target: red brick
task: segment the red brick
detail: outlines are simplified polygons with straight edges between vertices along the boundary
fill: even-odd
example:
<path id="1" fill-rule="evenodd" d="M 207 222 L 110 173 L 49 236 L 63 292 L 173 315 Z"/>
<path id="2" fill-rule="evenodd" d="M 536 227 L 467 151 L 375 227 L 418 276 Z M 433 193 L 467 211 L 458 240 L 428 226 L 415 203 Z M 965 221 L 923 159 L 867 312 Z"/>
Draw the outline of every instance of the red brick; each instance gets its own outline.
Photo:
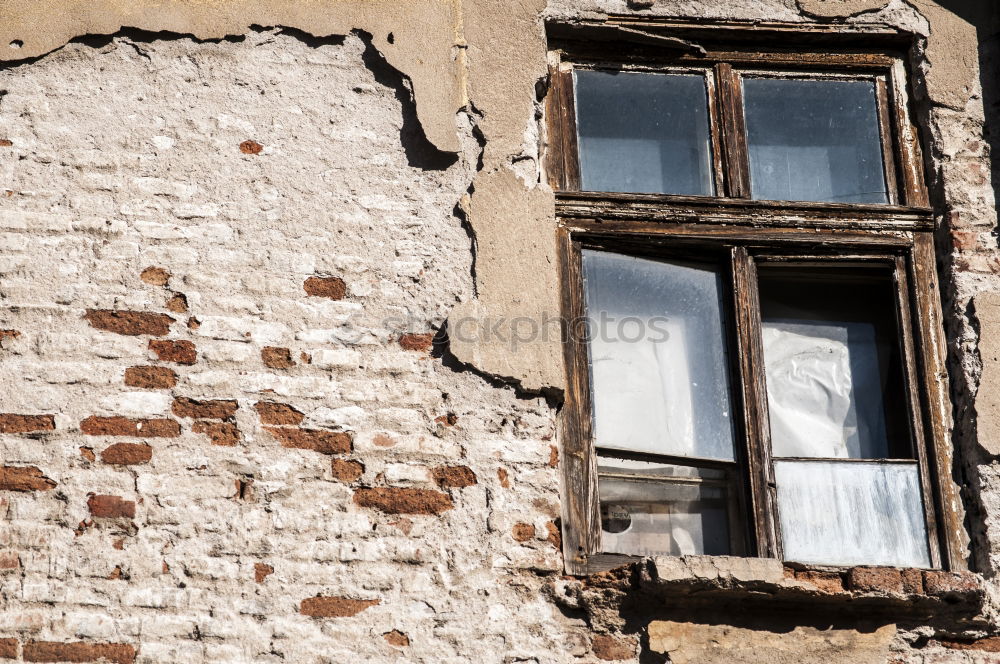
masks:
<path id="1" fill-rule="evenodd" d="M 525 523 L 516 523 L 512 530 L 512 535 L 516 542 L 524 542 L 533 539 L 535 536 L 535 529 L 533 525 Z"/>
<path id="2" fill-rule="evenodd" d="M 391 645 L 397 647 L 408 647 L 410 644 L 409 638 L 406 634 L 394 629 L 394 630 L 383 634 L 383 638 Z"/>
<path id="3" fill-rule="evenodd" d="M 268 346 L 261 349 L 261 357 L 265 366 L 276 369 L 287 369 L 296 365 L 291 355 L 290 349 L 283 347 L 278 347 Z"/>
<path id="4" fill-rule="evenodd" d="M 150 389 L 168 389 L 174 387 L 177 382 L 177 375 L 175 371 L 166 367 L 146 366 L 127 367 L 124 376 L 124 382 L 127 386 Z"/>
<path id="5" fill-rule="evenodd" d="M 97 310 L 89 309 L 83 318 L 94 328 L 123 335 L 134 336 L 144 335 L 157 336 L 164 336 L 169 333 L 170 325 L 176 320 L 166 314 L 145 312 L 108 310 Z"/>
<path id="6" fill-rule="evenodd" d="M 0 641 L 0 658 L 7 659 L 16 659 L 18 656 L 18 647 L 19 643 L 17 639 L 11 638 L 2 638 Z"/>
<path id="7" fill-rule="evenodd" d="M 101 460 L 105 463 L 115 465 L 135 465 L 147 463 L 151 460 L 152 454 L 152 446 L 142 443 L 117 443 L 110 446 L 101 452 Z"/>
<path id="8" fill-rule="evenodd" d="M 447 414 L 436 417 L 434 421 L 444 426 L 450 427 L 456 425 L 458 421 L 458 416 L 453 413 L 447 413 Z"/>
<path id="9" fill-rule="evenodd" d="M 854 567 L 848 571 L 847 576 L 848 586 L 850 590 L 865 592 L 903 593 L 903 580 L 900 572 L 897 568 L 881 567 Z"/>
<path id="10" fill-rule="evenodd" d="M 500 467 L 497 472 L 498 480 L 502 488 L 510 488 L 509 474 L 507 469 Z"/>
<path id="11" fill-rule="evenodd" d="M 103 417 L 99 416 L 91 416 L 82 421 L 80 425 L 80 430 L 87 435 L 143 437 L 177 437 L 180 433 L 180 426 L 177 421 L 170 419 L 132 419 L 120 416 Z"/>
<path id="12" fill-rule="evenodd" d="M 617 638 L 610 635 L 594 635 L 592 642 L 592 649 L 597 658 L 606 661 L 633 660 L 636 656 L 636 640 L 630 637 L 622 638 Z"/>
<path id="13" fill-rule="evenodd" d="M 546 523 L 546 528 L 548 532 L 548 536 L 546 539 L 549 543 L 557 549 L 561 549 L 561 532 L 559 527 L 554 521 L 550 521 Z"/>
<path id="14" fill-rule="evenodd" d="M 903 591 L 908 594 L 924 594 L 923 577 L 922 570 L 916 569 L 902 569 L 901 574 L 903 582 Z"/>
<path id="15" fill-rule="evenodd" d="M 391 514 L 416 514 L 435 515 L 453 508 L 452 499 L 448 494 L 432 490 L 410 488 L 388 487 L 378 487 L 374 488 L 362 488 L 355 491 L 354 496 L 354 502 L 360 506 L 372 508 Z"/>
<path id="16" fill-rule="evenodd" d="M 9 139 L 3 138 L 4 139 L 0 139 L 0 147 L 11 147 L 13 146 L 13 142 Z"/>
<path id="17" fill-rule="evenodd" d="M 398 342 L 403 349 L 408 351 L 427 352 L 431 350 L 433 346 L 434 333 L 405 333 L 399 337 Z"/>
<path id="18" fill-rule="evenodd" d="M 229 422 L 198 421 L 193 424 L 192 429 L 194 433 L 206 434 L 213 445 L 233 447 L 243 440 L 241 434 L 236 424 Z"/>
<path id="19" fill-rule="evenodd" d="M 249 155 L 258 155 L 263 151 L 263 146 L 259 143 L 253 140 L 245 140 L 239 144 L 239 149 L 241 153 Z"/>
<path id="20" fill-rule="evenodd" d="M 188 310 L 188 304 L 186 296 L 182 293 L 173 293 L 166 303 L 166 308 L 170 311 L 176 313 L 186 313 Z"/>
<path id="21" fill-rule="evenodd" d="M 140 277 L 142 281 L 148 284 L 158 286 L 166 286 L 171 275 L 166 269 L 154 266 L 146 267 L 140 274 Z"/>
<path id="22" fill-rule="evenodd" d="M 558 448 L 554 445 L 550 445 L 550 451 L 548 464 L 550 468 L 555 468 L 558 466 L 559 456 Z"/>
<path id="23" fill-rule="evenodd" d="M 254 570 L 255 568 L 255 581 L 258 583 L 263 583 L 267 576 L 273 573 L 274 569 L 271 565 L 263 563 L 255 563 Z"/>
<path id="24" fill-rule="evenodd" d="M 980 590 L 980 585 L 975 574 L 968 572 L 962 572 L 958 573 L 928 570 L 923 572 L 923 577 L 925 592 L 930 595 L 945 595 L 953 593 L 959 593 L 974 592 Z"/>
<path id="25" fill-rule="evenodd" d="M 79 450 L 82 457 L 89 462 L 93 462 L 96 460 L 96 456 L 92 447 L 80 446 Z"/>
<path id="26" fill-rule="evenodd" d="M 352 448 L 352 436 L 344 432 L 334 432 L 321 430 L 294 428 L 264 427 L 269 433 L 279 440 L 282 446 L 287 448 L 311 450 L 325 454 L 340 454 L 349 453 Z"/>
<path id="27" fill-rule="evenodd" d="M 160 361 L 169 362 L 182 365 L 192 365 L 196 363 L 197 359 L 197 351 L 194 343 L 186 340 L 175 341 L 169 340 L 150 340 L 149 345 L 149 350 L 155 354 Z"/>
<path id="28" fill-rule="evenodd" d="M 76 663 L 106 661 L 116 664 L 131 664 L 135 661 L 136 653 L 135 648 L 131 645 L 116 643 L 68 642 L 55 642 L 34 641 L 23 644 L 23 659 L 27 662 L 69 662 Z"/>
<path id="29" fill-rule="evenodd" d="M 56 482 L 44 476 L 39 468 L 32 466 L 1 466 L 0 471 L 0 491 L 16 491 L 20 492 L 41 491 L 48 491 L 56 486 Z"/>
<path id="30" fill-rule="evenodd" d="M 14 551 L 4 551 L 0 553 L 0 572 L 15 570 L 20 569 L 20 562 L 19 555 Z"/>
<path id="31" fill-rule="evenodd" d="M 318 596 L 302 600 L 299 611 L 304 615 L 315 617 L 351 617 L 371 607 L 379 604 L 381 600 L 362 600 L 339 597 L 330 597 Z"/>
<path id="32" fill-rule="evenodd" d="M 254 407 L 258 414 L 262 423 L 272 425 L 298 425 L 304 420 L 304 414 L 288 404 L 273 402 L 262 402 L 256 402 Z"/>
<path id="33" fill-rule="evenodd" d="M 969 641 L 961 641 L 946 639 L 941 639 L 940 643 L 943 647 L 956 650 L 961 650 L 987 652 L 1000 652 L 1000 637 L 995 636 Z"/>
<path id="34" fill-rule="evenodd" d="M 331 463 L 331 469 L 333 477 L 337 480 L 348 483 L 358 481 L 364 472 L 364 465 L 358 461 L 338 459 L 333 459 Z"/>
<path id="35" fill-rule="evenodd" d="M 340 300 L 346 297 L 347 290 L 345 281 L 338 277 L 318 277 L 314 276 L 306 279 L 303 285 L 305 292 L 311 296 L 324 297 L 335 300 Z"/>
<path id="36" fill-rule="evenodd" d="M 798 580 L 812 585 L 822 592 L 831 593 L 839 593 L 845 591 L 843 580 L 840 574 L 835 572 L 827 572 L 810 570 L 794 572 L 794 577 Z"/>
<path id="37" fill-rule="evenodd" d="M 0 416 L 0 433 L 26 433 L 42 431 L 50 431 L 55 429 L 54 415 L 49 414 L 41 415 L 30 415 L 3 413 Z"/>
<path id="38" fill-rule="evenodd" d="M 172 409 L 173 414 L 181 418 L 227 420 L 233 417 L 239 405 L 236 400 L 197 400 L 185 397 L 178 397 L 173 400 Z"/>
<path id="39" fill-rule="evenodd" d="M 431 469 L 431 475 L 440 487 L 445 488 L 462 488 L 478 484 L 476 476 L 472 470 L 466 466 L 440 466 Z"/>
<path id="40" fill-rule="evenodd" d="M 1 344 L 8 339 L 16 339 L 21 337 L 21 332 L 17 330 L 13 329 L 0 329 L 0 344 Z"/>
<path id="41" fill-rule="evenodd" d="M 88 508 L 92 516 L 98 518 L 134 518 L 136 513 L 136 505 L 134 501 L 127 501 L 118 496 L 106 495 L 90 495 L 87 502 Z"/>

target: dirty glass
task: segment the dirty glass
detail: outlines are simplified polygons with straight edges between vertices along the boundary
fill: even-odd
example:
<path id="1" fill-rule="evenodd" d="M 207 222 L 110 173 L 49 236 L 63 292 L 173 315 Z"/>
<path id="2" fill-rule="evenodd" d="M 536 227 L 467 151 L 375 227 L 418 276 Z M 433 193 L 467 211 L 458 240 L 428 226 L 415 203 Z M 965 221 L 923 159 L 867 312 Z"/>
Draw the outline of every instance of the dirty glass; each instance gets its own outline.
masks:
<path id="1" fill-rule="evenodd" d="M 600 504 L 603 552 L 638 555 L 724 555 L 730 553 L 727 501 L 727 486 L 724 471 L 601 457 L 598 461 Z"/>
<path id="2" fill-rule="evenodd" d="M 583 253 L 595 446 L 646 453 L 733 460 L 733 418 L 729 387 L 720 271 L 709 263 L 651 260 L 602 251 L 587 250 Z"/>
<path id="3" fill-rule="evenodd" d="M 759 271 L 760 300 L 765 371 L 772 449 L 774 457 L 861 458 L 912 458 L 900 357 L 893 286 L 890 271 L 819 268 L 807 271 L 762 265 Z"/>
<path id="4" fill-rule="evenodd" d="M 582 190 L 615 192 L 713 195 L 713 190 L 706 84 L 702 75 L 636 73 L 579 70 L 575 74 L 576 105 L 581 183 Z"/>
<path id="5" fill-rule="evenodd" d="M 752 199 L 764 200 L 816 201 L 850 203 L 888 203 L 874 82 L 855 80 L 806 80 L 744 77 L 743 83 L 747 136 L 750 161 Z"/>
<path id="6" fill-rule="evenodd" d="M 917 463 L 884 463 L 821 461 L 790 461 L 776 460 L 774 466 L 784 558 L 793 562 L 835 565 L 878 565 L 908 567 L 929 567 L 930 563 Z"/>

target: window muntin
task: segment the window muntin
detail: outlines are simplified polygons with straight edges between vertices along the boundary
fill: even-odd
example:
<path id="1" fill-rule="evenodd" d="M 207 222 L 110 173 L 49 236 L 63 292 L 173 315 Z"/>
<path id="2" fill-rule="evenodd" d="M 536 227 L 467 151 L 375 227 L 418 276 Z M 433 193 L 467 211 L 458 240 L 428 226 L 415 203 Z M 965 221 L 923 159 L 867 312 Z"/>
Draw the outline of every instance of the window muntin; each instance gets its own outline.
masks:
<path id="1" fill-rule="evenodd" d="M 882 151 L 875 82 L 871 80 L 802 79 L 743 76 L 742 81 L 752 198 L 760 200 L 789 200 L 852 203 L 885 204 L 889 202 Z"/>
<path id="2" fill-rule="evenodd" d="M 677 194 L 712 196 L 714 190 L 705 75 L 646 73 L 596 70 L 580 70 L 575 73 L 575 86 L 581 186 L 587 190 L 615 192 Z"/>

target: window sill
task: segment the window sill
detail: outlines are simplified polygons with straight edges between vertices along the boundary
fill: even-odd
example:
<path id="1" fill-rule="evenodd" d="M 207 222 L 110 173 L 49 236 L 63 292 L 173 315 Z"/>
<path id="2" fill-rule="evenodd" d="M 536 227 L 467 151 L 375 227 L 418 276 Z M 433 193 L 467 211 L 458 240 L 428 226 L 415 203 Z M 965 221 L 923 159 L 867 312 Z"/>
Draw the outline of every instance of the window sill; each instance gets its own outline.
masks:
<path id="1" fill-rule="evenodd" d="M 934 620 L 956 626 L 968 627 L 982 614 L 986 595 L 981 576 L 968 572 L 954 573 L 945 571 L 883 567 L 819 568 L 786 565 L 775 559 L 722 556 L 699 556 L 632 558 L 616 556 L 622 566 L 582 578 L 585 586 L 605 586 L 610 579 L 627 579 L 633 589 L 654 600 L 661 600 L 664 607 L 677 606 L 680 599 L 685 610 L 707 609 L 718 610 L 732 603 L 744 608 L 758 606 L 763 610 L 793 610 L 802 605 L 812 611 L 847 612 L 868 618 L 876 618 L 883 614 L 895 620 Z"/>

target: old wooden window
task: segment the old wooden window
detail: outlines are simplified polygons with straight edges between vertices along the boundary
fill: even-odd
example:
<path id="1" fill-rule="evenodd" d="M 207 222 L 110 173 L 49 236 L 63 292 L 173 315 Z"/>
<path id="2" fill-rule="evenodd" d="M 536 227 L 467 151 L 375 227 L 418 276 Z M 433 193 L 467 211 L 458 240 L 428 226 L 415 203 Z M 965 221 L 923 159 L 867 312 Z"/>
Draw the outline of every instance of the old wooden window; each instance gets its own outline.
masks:
<path id="1" fill-rule="evenodd" d="M 964 565 L 948 443 L 948 412 L 932 234 L 934 223 L 923 181 L 919 146 L 908 109 L 908 84 L 901 55 L 890 47 L 875 51 L 832 45 L 820 52 L 707 47 L 699 53 L 656 44 L 657 26 L 643 25 L 644 43 L 599 48 L 586 40 L 557 37 L 547 108 L 546 168 L 556 195 L 561 247 L 568 387 L 564 435 L 564 546 L 569 572 L 588 573 L 622 563 L 622 556 L 716 554 L 775 557 L 796 563 L 827 566 L 880 565 L 959 569 Z"/>

